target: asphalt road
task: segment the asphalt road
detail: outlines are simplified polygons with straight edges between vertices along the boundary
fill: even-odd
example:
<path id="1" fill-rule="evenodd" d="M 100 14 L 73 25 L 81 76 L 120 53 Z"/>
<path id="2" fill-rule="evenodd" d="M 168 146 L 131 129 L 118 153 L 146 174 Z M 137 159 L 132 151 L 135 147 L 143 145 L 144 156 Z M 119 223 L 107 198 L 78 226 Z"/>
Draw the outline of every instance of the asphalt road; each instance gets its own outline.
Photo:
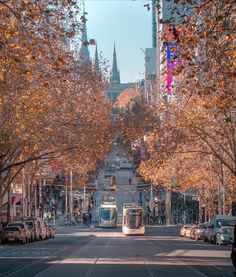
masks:
<path id="1" fill-rule="evenodd" d="M 148 277 L 153 276 L 162 277 L 174 276 L 187 277 L 210 276 L 214 277 L 223 276 L 233 276 L 233 269 L 230 259 L 230 246 L 217 246 L 206 243 L 202 241 L 198 242 L 184 238 L 178 237 L 179 227 L 147 227 L 147 232 L 145 236 L 124 236 L 121 232 L 121 228 L 111 229 L 102 229 L 96 228 L 93 234 L 90 230 L 78 226 L 70 227 L 57 227 L 57 238 L 25 245 L 9 245 L 0 246 L 0 276 L 18 276 L 23 277 L 32 276 L 45 277 L 49 276 L 66 277 L 72 276 L 87 277 Z"/>

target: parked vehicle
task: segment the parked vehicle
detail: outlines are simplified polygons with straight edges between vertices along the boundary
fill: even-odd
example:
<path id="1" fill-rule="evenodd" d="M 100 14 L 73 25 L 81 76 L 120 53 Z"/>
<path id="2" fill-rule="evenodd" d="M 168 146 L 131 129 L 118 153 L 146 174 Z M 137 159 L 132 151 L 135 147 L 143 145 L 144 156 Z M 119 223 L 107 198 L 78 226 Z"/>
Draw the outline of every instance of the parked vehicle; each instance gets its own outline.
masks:
<path id="1" fill-rule="evenodd" d="M 234 227 L 234 239 L 232 247 L 231 255 L 231 259 L 235 269 L 236 271 L 236 224 Z"/>
<path id="2" fill-rule="evenodd" d="M 206 243 L 208 239 L 208 229 L 209 223 L 207 222 L 203 224 L 203 239 Z"/>
<path id="3" fill-rule="evenodd" d="M 231 241 L 230 240 L 229 234 L 227 229 L 221 229 L 221 231 L 220 229 L 218 233 L 217 231 L 216 238 L 216 245 L 220 245 L 227 244 Z"/>
<path id="4" fill-rule="evenodd" d="M 48 227 L 49 238 L 55 238 L 55 227 L 53 225 L 49 224 Z"/>
<path id="5" fill-rule="evenodd" d="M 42 240 L 46 239 L 47 235 L 47 232 L 45 224 L 43 219 L 39 217 L 37 217 L 36 220 L 37 227 L 39 231 L 39 239 Z"/>
<path id="6" fill-rule="evenodd" d="M 28 218 L 30 219 L 25 219 L 24 221 L 27 225 L 28 227 L 31 231 L 31 241 L 36 241 L 40 239 L 40 234 L 39 225 L 37 224 L 37 220 L 34 218 Z"/>
<path id="7" fill-rule="evenodd" d="M 189 225 L 185 233 L 185 237 L 190 238 L 191 232 L 191 226 Z"/>
<path id="8" fill-rule="evenodd" d="M 180 230 L 180 235 L 181 237 L 185 237 L 186 236 L 186 232 L 189 227 L 188 225 L 184 225 Z"/>
<path id="9" fill-rule="evenodd" d="M 32 234 L 30 233 L 32 233 L 25 222 L 23 221 L 16 221 L 8 223 L 7 227 L 20 227 L 23 231 L 24 229 L 23 233 L 24 231 L 26 238 L 26 243 L 30 242 L 31 240 Z M 5 228 L 4 229 L 5 231 Z"/>
<path id="10" fill-rule="evenodd" d="M 208 227 L 208 241 L 212 243 L 216 244 L 217 234 L 218 233 L 222 235 L 222 238 L 226 239 L 226 231 L 228 234 L 228 243 L 232 243 L 233 241 L 233 229 L 236 223 L 236 217 L 232 216 L 221 215 L 217 215 L 210 223 Z M 220 235 L 217 236 L 220 237 Z M 225 233 L 225 237 L 224 235 Z"/>
<path id="11" fill-rule="evenodd" d="M 2 232 L 1 241 L 2 245 L 3 244 L 10 242 L 20 241 L 22 244 L 26 243 L 28 238 L 27 237 L 27 233 L 25 229 L 20 227 L 21 226 L 6 226 Z"/>
<path id="12" fill-rule="evenodd" d="M 196 227 L 196 225 L 192 225 L 190 228 L 190 237 L 191 239 L 195 239 L 195 234 L 197 225 Z"/>
<path id="13" fill-rule="evenodd" d="M 204 240 L 204 224 L 198 224 L 200 225 L 196 225 L 194 235 L 194 239 L 197 240 Z"/>

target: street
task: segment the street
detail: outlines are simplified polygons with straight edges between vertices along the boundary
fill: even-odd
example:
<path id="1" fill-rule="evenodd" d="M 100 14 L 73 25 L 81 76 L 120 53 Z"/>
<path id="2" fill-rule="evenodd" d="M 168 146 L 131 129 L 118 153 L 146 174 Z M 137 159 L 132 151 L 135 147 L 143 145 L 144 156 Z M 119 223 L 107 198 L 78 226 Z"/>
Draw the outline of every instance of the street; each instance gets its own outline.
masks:
<path id="1" fill-rule="evenodd" d="M 0 251 L 0 276 L 57 276 L 106 277 L 133 276 L 137 277 L 160 276 L 210 276 L 214 277 L 219 276 L 233 276 L 233 269 L 230 258 L 230 246 L 221 247 L 209 244 L 201 241 L 199 242 L 180 237 L 178 233 L 180 228 L 176 226 L 162 227 L 147 227 L 147 231 L 145 236 L 131 236 L 127 237 L 122 234 L 120 226 L 115 229 L 106 229 L 96 228 L 93 234 L 89 228 L 86 229 L 82 226 L 68 226 L 57 228 L 56 238 L 25 245 L 15 245 L 1 246 Z"/>

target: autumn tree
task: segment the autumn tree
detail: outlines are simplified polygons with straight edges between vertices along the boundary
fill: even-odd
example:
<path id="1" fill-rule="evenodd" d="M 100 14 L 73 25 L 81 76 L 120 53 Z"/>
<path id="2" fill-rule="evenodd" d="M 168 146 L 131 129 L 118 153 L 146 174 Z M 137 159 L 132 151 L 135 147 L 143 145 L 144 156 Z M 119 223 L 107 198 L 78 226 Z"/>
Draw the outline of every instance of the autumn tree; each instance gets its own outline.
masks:
<path id="1" fill-rule="evenodd" d="M 69 40 L 82 25 L 74 22 L 73 18 L 79 15 L 80 9 L 74 1 L 54 1 L 0 1 L 1 46 L 0 58 L 1 62 L 0 77 L 0 188 L 1 196 L 9 189 L 9 185 L 28 163 L 40 160 L 61 159 L 71 164 L 87 165 L 85 170 L 93 169 L 96 165 L 96 159 L 103 159 L 106 154 L 111 137 L 110 126 L 110 106 L 105 97 L 103 91 L 105 86 L 100 77 L 95 73 L 91 64 L 85 65 L 76 61 L 70 52 Z"/>

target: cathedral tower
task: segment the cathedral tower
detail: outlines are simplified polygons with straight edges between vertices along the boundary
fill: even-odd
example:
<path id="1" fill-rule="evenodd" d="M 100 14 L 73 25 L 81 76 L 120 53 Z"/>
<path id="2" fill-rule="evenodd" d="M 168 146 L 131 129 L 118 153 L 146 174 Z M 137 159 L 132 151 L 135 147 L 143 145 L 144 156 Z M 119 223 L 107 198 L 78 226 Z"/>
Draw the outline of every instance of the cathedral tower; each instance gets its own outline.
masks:
<path id="1" fill-rule="evenodd" d="M 80 58 L 82 62 L 86 62 L 90 61 L 90 55 L 88 47 L 89 43 L 88 42 L 87 34 L 86 17 L 85 9 L 84 8 L 82 19 L 82 30 L 83 28 L 82 34 L 82 38 L 81 36 L 82 41 L 82 45 L 80 51 Z"/>
<path id="2" fill-rule="evenodd" d="M 118 69 L 117 63 L 116 50 L 115 45 L 114 43 L 113 59 L 113 64 L 111 73 L 110 82 L 113 83 L 120 84 L 120 73 Z"/>

